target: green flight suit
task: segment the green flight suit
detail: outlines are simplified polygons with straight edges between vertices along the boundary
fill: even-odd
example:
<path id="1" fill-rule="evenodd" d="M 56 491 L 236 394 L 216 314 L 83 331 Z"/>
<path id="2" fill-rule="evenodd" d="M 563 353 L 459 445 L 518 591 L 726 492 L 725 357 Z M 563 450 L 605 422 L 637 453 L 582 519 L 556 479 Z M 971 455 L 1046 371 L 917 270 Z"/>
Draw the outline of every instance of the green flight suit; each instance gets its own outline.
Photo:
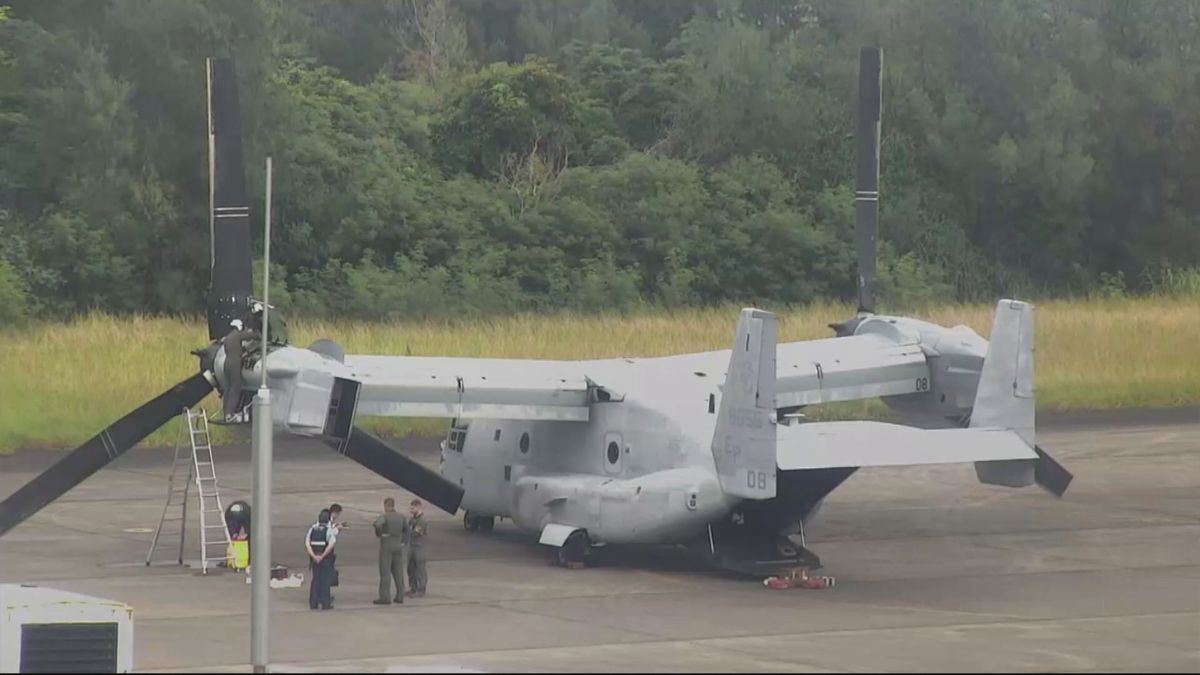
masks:
<path id="1" fill-rule="evenodd" d="M 379 558 L 379 601 L 402 603 L 404 595 L 405 545 L 408 535 L 408 520 L 401 512 L 391 511 L 380 515 L 374 523 L 375 532 L 380 541 Z M 396 593 L 394 600 L 391 595 L 391 582 L 395 579 Z"/>
<path id="2" fill-rule="evenodd" d="M 423 514 L 417 514 L 409 521 L 409 529 L 408 562 L 407 568 L 409 585 L 409 590 L 414 594 L 424 595 L 427 583 L 426 563 L 427 559 L 426 545 L 427 529 Z"/>

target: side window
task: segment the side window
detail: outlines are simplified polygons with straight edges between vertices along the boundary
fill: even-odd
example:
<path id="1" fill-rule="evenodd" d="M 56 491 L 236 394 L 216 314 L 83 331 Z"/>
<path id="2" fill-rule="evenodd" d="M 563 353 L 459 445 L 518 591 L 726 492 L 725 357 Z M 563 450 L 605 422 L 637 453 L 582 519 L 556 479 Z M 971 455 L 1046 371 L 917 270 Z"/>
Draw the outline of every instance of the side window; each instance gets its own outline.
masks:
<path id="1" fill-rule="evenodd" d="M 456 425 L 450 428 L 447 440 L 447 445 L 448 449 L 461 453 L 464 449 L 468 428 L 468 424 Z"/>
<path id="2" fill-rule="evenodd" d="M 603 456 L 603 462 L 606 472 L 612 474 L 621 474 L 623 462 L 624 446 L 621 435 L 617 433 L 609 433 L 604 437 Z"/>
<path id="3" fill-rule="evenodd" d="M 530 436 L 528 432 L 524 432 L 520 438 L 519 443 L 519 449 L 522 454 L 528 454 L 530 446 Z"/>

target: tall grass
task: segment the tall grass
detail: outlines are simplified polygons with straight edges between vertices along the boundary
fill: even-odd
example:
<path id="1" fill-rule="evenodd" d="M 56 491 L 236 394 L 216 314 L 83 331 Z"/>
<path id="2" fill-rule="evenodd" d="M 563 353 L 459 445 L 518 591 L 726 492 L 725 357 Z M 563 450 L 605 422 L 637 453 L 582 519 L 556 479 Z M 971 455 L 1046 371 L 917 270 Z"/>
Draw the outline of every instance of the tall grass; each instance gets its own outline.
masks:
<path id="1" fill-rule="evenodd" d="M 93 313 L 64 324 L 35 325 L 4 334 L 0 360 L 0 450 L 28 447 L 73 447 L 154 395 L 195 372 L 196 362 L 188 350 L 204 344 L 205 324 L 197 318 L 119 317 Z M 1160 297 L 1132 299 L 1120 298 L 1041 302 L 1037 306 L 1037 380 L 1040 409 L 1166 406 L 1200 402 L 1200 364 L 1195 343 L 1200 333 L 1200 297 Z M 562 359 L 657 355 L 726 348 L 731 341 L 738 307 L 725 307 L 628 315 L 529 315 L 465 321 L 363 323 L 297 319 L 291 325 L 292 342 L 305 346 L 318 337 L 333 337 L 351 353 L 517 357 Z M 853 308 L 844 304 L 824 303 L 779 311 L 779 339 L 785 341 L 831 336 L 827 322 L 851 316 Z M 965 324 L 988 336 L 993 312 L 992 305 L 952 305 L 912 313 L 943 325 Z M 385 420 L 374 427 L 387 433 L 444 429 L 443 421 Z M 148 444 L 173 444 L 178 427 L 171 423 L 149 438 Z M 860 404 L 844 410 L 858 414 L 874 414 L 879 405 Z M 211 410 L 220 406 L 215 395 L 203 403 Z M 233 432 L 221 431 L 216 440 L 228 440 Z"/>

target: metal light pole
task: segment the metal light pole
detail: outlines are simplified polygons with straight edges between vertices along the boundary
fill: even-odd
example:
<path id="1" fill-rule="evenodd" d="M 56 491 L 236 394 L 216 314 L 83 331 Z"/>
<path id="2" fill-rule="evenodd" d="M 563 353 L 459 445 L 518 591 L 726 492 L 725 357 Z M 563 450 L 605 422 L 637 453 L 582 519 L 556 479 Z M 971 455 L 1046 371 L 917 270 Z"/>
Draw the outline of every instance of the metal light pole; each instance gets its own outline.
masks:
<path id="1" fill-rule="evenodd" d="M 269 277 L 272 170 L 271 157 L 266 158 L 266 192 L 264 234 L 265 255 L 262 332 L 261 382 L 252 406 L 253 506 L 256 521 L 253 528 L 256 540 L 251 563 L 251 581 L 252 589 L 251 612 L 252 616 L 251 633 L 253 669 L 255 673 L 267 673 L 270 656 L 270 619 L 271 521 L 271 508 L 273 437 L 270 391 L 268 387 L 266 361 L 269 342 Z"/>

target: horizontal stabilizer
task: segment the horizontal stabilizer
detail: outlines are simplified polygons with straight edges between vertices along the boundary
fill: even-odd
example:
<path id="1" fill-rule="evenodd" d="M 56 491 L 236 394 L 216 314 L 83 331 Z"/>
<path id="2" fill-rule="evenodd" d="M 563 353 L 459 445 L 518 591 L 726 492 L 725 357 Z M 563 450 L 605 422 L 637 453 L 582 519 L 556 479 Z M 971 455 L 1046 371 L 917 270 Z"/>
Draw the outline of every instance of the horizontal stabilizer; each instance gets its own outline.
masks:
<path id="1" fill-rule="evenodd" d="M 898 466 L 997 460 L 1032 460 L 1037 454 L 1013 431 L 1001 429 L 947 429 L 927 430 L 889 423 L 848 421 L 783 425 L 778 427 L 778 466 L 780 470 L 821 469 L 843 467 Z"/>

